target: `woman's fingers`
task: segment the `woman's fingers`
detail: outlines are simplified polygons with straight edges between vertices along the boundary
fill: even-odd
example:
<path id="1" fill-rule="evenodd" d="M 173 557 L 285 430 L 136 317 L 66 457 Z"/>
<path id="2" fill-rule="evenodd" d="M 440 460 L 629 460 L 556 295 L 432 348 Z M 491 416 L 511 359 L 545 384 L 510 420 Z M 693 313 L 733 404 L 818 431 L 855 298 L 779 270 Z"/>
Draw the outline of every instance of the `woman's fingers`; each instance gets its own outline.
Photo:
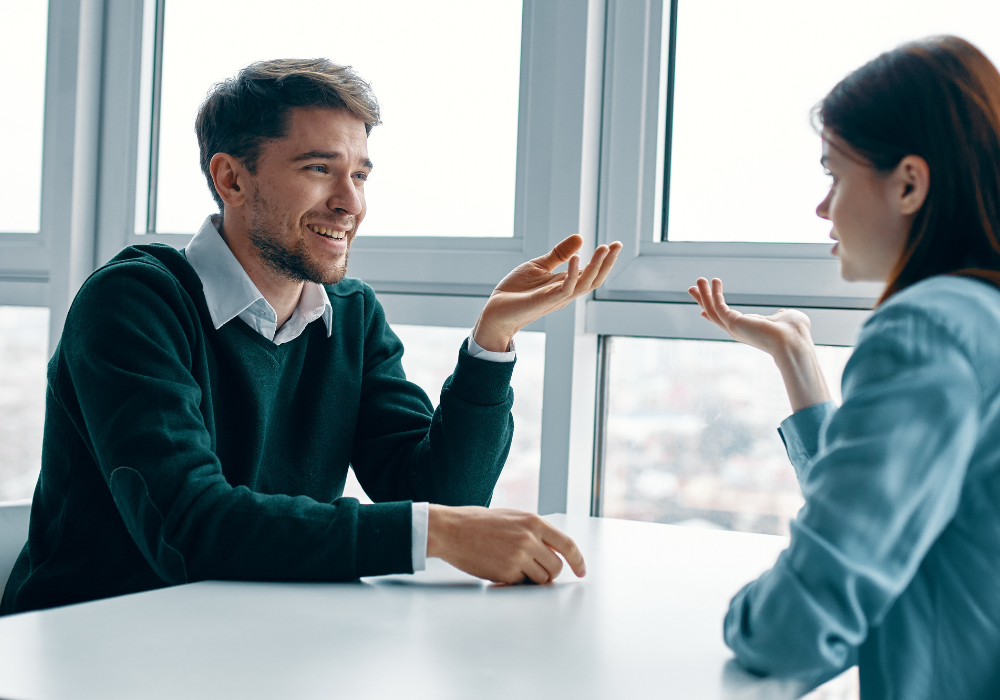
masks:
<path id="1" fill-rule="evenodd" d="M 720 316 L 715 297 L 709 282 L 703 278 L 699 278 L 698 285 L 701 298 L 701 304 L 703 309 L 707 315 L 709 320 L 715 323 L 724 329 L 728 330 L 726 325 Z"/>

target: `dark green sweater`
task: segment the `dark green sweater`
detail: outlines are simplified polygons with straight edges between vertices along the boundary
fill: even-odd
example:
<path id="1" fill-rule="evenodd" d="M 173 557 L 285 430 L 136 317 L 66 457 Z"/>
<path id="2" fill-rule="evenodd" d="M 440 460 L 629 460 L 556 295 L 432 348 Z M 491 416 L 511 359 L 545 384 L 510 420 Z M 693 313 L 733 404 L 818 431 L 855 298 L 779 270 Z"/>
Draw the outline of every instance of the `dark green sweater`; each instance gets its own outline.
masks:
<path id="1" fill-rule="evenodd" d="M 333 308 L 334 331 L 328 339 L 324 324 L 312 322 L 298 338 L 278 347 L 237 318 L 214 330 L 198 276 L 181 253 L 166 245 L 129 247 L 88 278 L 71 306 L 58 348 L 49 365 L 42 466 L 33 499 L 28 542 L 17 561 L 0 605 L 0 614 L 39 609 L 207 579 L 282 581 L 333 581 L 411 571 L 411 500 L 487 506 L 509 449 L 513 429 L 510 381 L 513 364 L 474 359 L 463 347 L 435 411 L 421 388 L 407 381 L 400 363 L 403 351 L 370 287 L 352 278 L 326 288 Z M 349 464 L 376 505 L 341 497 Z"/>

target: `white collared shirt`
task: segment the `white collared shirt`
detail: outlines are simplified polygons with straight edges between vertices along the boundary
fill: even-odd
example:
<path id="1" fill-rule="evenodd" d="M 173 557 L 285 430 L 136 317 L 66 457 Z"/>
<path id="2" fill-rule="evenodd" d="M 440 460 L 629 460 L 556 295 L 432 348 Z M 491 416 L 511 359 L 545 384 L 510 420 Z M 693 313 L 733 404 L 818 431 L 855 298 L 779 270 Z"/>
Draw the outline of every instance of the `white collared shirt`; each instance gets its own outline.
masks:
<path id="1" fill-rule="evenodd" d="M 333 329 L 332 306 L 323 285 L 305 281 L 299 301 L 292 315 L 281 327 L 277 329 L 277 313 L 260 292 L 219 233 L 220 218 L 217 214 L 208 217 L 198 232 L 184 250 L 187 259 L 200 278 L 213 325 L 217 330 L 236 316 L 264 337 L 278 345 L 292 341 L 300 335 L 310 323 L 322 317 L 329 337 Z M 412 533 L 411 544 L 413 571 L 420 571 L 426 567 L 429 503 L 413 502 L 411 510 Z M 467 346 L 470 355 L 487 361 L 508 362 L 515 360 L 515 351 L 513 341 L 508 352 L 495 352 L 482 349 L 469 334 Z"/>

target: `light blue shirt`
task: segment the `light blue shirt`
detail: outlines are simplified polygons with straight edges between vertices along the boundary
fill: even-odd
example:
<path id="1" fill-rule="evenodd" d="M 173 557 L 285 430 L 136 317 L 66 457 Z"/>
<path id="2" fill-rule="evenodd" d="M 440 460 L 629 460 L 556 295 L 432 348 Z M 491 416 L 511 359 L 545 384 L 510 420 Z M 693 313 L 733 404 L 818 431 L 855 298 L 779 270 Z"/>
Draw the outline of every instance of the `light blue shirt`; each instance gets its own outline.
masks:
<path id="1" fill-rule="evenodd" d="M 735 596 L 724 624 L 725 639 L 741 664 L 756 671 L 799 679 L 811 687 L 859 662 L 862 698 L 917 700 L 936 698 L 960 700 L 1000 696 L 1000 291 L 986 283 L 953 276 L 940 276 L 921 281 L 890 298 L 865 324 L 843 376 L 843 406 L 825 403 L 799 411 L 783 422 L 780 430 L 801 485 L 806 504 L 791 525 L 791 542 L 774 567 Z"/>
<path id="2" fill-rule="evenodd" d="M 207 218 L 198 232 L 184 249 L 186 258 L 198 275 L 202 283 L 208 309 L 216 330 L 237 317 L 264 337 L 278 345 L 292 341 L 300 335 L 309 323 L 321 318 L 330 337 L 333 328 L 332 307 L 325 289 L 319 283 L 305 282 L 297 305 L 290 318 L 278 329 L 276 312 L 256 287 L 218 231 L 220 219 L 217 214 Z M 429 511 L 428 503 L 412 503 L 411 513 L 412 523 L 411 552 L 414 571 L 424 570 L 426 563 Z M 513 341 L 508 352 L 487 351 L 479 346 L 470 335 L 467 347 L 470 355 L 491 361 L 510 362 L 516 358 Z"/>

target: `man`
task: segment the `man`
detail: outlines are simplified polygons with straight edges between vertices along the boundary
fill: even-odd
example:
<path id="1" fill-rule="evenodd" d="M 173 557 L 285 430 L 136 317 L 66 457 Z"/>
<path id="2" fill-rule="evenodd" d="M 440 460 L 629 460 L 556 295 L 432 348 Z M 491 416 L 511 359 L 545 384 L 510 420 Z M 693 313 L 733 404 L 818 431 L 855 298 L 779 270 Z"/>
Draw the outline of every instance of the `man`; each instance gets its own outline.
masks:
<path id="1" fill-rule="evenodd" d="M 128 248 L 89 278 L 73 302 L 49 374 L 42 468 L 33 501 L 28 543 L 17 561 L 0 605 L 0 613 L 32 610 L 206 579 L 329 581 L 423 569 L 426 556 L 439 557 L 470 573 L 496 582 L 551 581 L 561 570 L 560 552 L 578 576 L 584 574 L 584 560 L 572 540 L 533 514 L 486 509 L 510 445 L 512 338 L 521 327 L 599 286 L 611 269 L 621 244 L 600 246 L 587 266 L 579 269 L 579 236 L 570 237 L 545 256 L 521 265 L 498 285 L 459 355 L 456 370 L 444 385 L 438 410 L 402 373 L 400 346 L 369 286 L 345 277 L 349 248 L 365 215 L 364 184 L 371 170 L 366 138 L 380 118 L 369 86 L 351 71 L 322 60 L 255 63 L 213 90 L 201 108 L 196 123 L 203 169 L 222 215 L 210 217 L 183 253 L 159 244 Z M 369 506 L 341 496 L 349 465 L 375 503 Z M 568 272 L 553 273 L 566 260 Z"/>

